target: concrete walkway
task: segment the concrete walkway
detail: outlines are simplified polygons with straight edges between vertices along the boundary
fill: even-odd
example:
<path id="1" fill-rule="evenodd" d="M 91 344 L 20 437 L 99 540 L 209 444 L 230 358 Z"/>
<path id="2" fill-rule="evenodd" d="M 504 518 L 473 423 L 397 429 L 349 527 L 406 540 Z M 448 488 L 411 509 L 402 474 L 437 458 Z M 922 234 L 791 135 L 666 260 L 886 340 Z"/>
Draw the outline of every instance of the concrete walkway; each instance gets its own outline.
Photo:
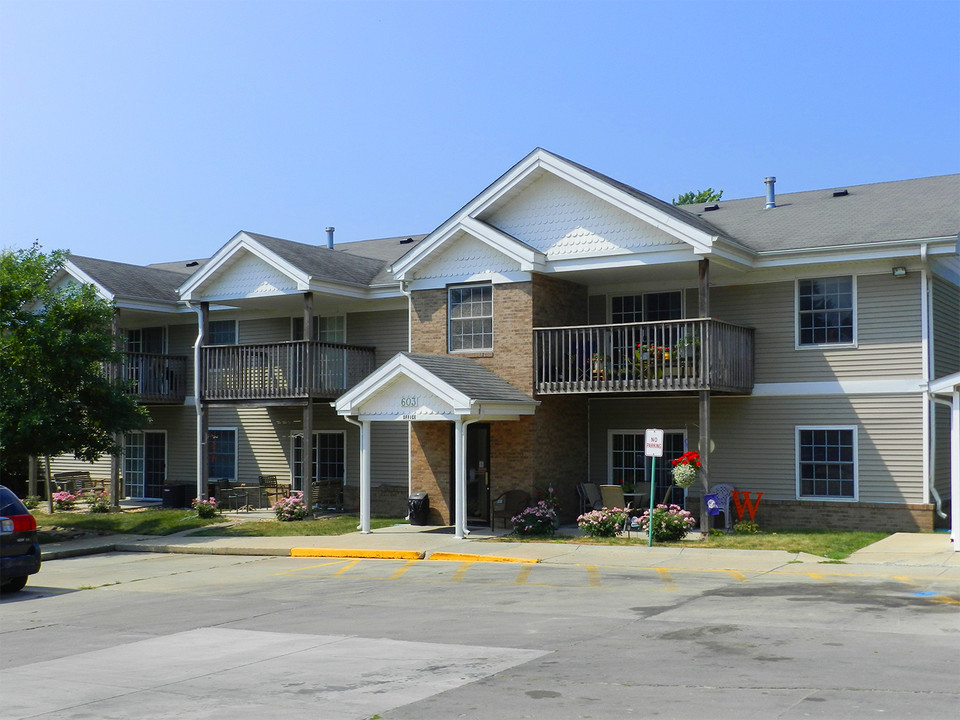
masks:
<path id="1" fill-rule="evenodd" d="M 322 557 L 373 557 L 377 558 L 504 562 L 534 562 L 554 564 L 767 572 L 790 567 L 799 572 L 837 573 L 850 571 L 852 566 L 870 566 L 872 574 L 897 575 L 906 566 L 927 575 L 960 578 L 960 552 L 954 552 L 947 533 L 897 533 L 854 553 L 841 563 L 802 553 L 767 550 L 729 550 L 698 548 L 694 539 L 685 547 L 613 546 L 571 542 L 510 542 L 505 531 L 473 530 L 467 539 L 455 539 L 452 528 L 394 525 L 365 535 L 358 532 L 336 536 L 257 537 L 196 537 L 189 531 L 164 537 L 117 535 L 78 539 L 43 546 L 43 561 L 112 551 Z"/>

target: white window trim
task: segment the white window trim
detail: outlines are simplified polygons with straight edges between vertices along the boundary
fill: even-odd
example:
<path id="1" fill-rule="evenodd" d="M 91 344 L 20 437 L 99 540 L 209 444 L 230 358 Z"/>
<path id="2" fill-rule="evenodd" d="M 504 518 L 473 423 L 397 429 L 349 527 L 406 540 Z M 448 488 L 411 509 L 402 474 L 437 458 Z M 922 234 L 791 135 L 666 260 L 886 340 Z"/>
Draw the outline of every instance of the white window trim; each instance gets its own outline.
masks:
<path id="1" fill-rule="evenodd" d="M 214 322 L 230 322 L 234 323 L 234 335 L 235 341 L 234 343 L 221 345 L 225 347 L 233 345 L 239 345 L 240 343 L 239 327 L 237 319 L 224 319 L 210 318 L 208 321 L 208 332 L 210 329 L 210 324 Z M 204 341 L 204 345 L 210 345 L 209 341 L 210 337 L 206 337 Z"/>
<path id="2" fill-rule="evenodd" d="M 343 444 L 345 456 L 342 481 L 345 488 L 347 482 L 348 464 L 346 455 L 347 447 L 347 442 L 346 431 L 340 430 L 313 430 L 314 442 L 314 448 L 317 447 L 316 441 L 318 436 L 323 434 L 330 435 L 336 434 L 343 436 Z M 303 438 L 303 430 L 292 432 L 290 438 L 290 474 L 291 490 L 296 486 L 296 478 L 294 470 L 295 465 L 294 463 L 296 447 L 296 438 Z M 312 459 L 310 462 L 312 471 Z"/>
<path id="3" fill-rule="evenodd" d="M 613 448 L 612 443 L 613 435 L 617 434 L 624 435 L 638 435 L 645 439 L 646 428 L 642 429 L 609 429 L 607 432 L 607 478 L 608 484 L 615 484 L 615 480 L 613 477 Z M 683 436 L 684 453 L 688 448 L 688 438 L 686 429 L 682 428 L 676 428 L 674 429 L 663 429 L 664 435 L 675 434 L 679 434 Z M 687 489 L 683 489 L 685 494 Z"/>
<path id="4" fill-rule="evenodd" d="M 615 322 L 612 317 L 613 313 L 613 299 L 625 297 L 643 297 L 654 294 L 679 293 L 680 299 L 681 319 L 687 319 L 687 294 L 684 289 L 678 289 L 651 290 L 642 292 L 619 292 L 607 294 L 606 299 L 606 317 L 607 323 L 613 324 Z M 647 322 L 645 319 L 637 322 Z"/>
<path id="5" fill-rule="evenodd" d="M 145 329 L 151 329 L 157 327 L 162 328 L 162 350 L 160 354 L 169 354 L 169 325 L 153 325 L 148 326 L 123 329 L 124 348 L 130 352 L 137 352 L 142 353 L 142 350 L 135 351 L 129 350 L 126 346 L 129 341 L 129 333 L 134 331 L 141 332 L 140 344 L 142 349 L 142 332 Z"/>
<path id="6" fill-rule="evenodd" d="M 447 299 L 446 303 L 447 315 L 447 351 L 451 354 L 467 354 L 488 353 L 493 352 L 495 344 L 494 325 L 493 321 L 495 316 L 493 284 L 488 282 L 474 283 L 451 285 L 447 285 Z M 490 315 L 491 323 L 491 338 L 490 347 L 486 348 L 452 349 L 452 343 L 453 338 L 452 329 L 453 318 L 450 317 L 451 299 L 451 292 L 455 290 L 459 290 L 486 287 L 490 288 L 490 293 L 491 311 Z"/>
<path id="7" fill-rule="evenodd" d="M 215 431 L 233 431 L 235 435 L 234 450 L 234 465 L 232 482 L 239 482 L 239 465 L 238 458 L 239 454 L 240 438 L 239 428 L 235 426 L 219 426 L 215 427 L 207 427 L 208 434 Z M 211 482 L 219 478 L 211 477 L 207 480 Z M 209 446 L 207 452 L 207 461 L 209 465 Z M 209 444 L 209 437 L 207 441 Z"/>
<path id="8" fill-rule="evenodd" d="M 859 336 L 858 331 L 858 276 L 854 274 L 849 274 L 851 280 L 853 337 L 852 342 L 846 343 L 800 344 L 800 337 L 799 282 L 804 281 L 821 279 L 829 277 L 844 277 L 849 275 L 821 275 L 797 278 L 794 282 L 794 311 L 795 349 L 803 351 L 810 350 L 843 349 L 857 349 Z"/>
<path id="9" fill-rule="evenodd" d="M 136 435 L 159 434 L 164 436 L 164 473 L 162 485 L 166 485 L 169 469 L 169 449 L 168 434 L 167 430 L 132 430 L 123 435 Z M 123 472 L 125 468 L 125 458 L 122 454 L 120 467 L 121 477 L 123 477 Z M 145 500 L 158 500 L 163 498 L 152 498 L 145 496 L 131 496 L 133 497 Z M 126 448 L 126 440 L 124 436 L 124 456 Z M 146 485 L 144 481 L 143 485 L 144 493 L 146 489 Z M 124 486 L 126 486 L 126 479 L 124 478 Z"/>
<path id="10" fill-rule="evenodd" d="M 319 318 L 327 318 L 338 317 L 343 319 L 343 344 L 347 344 L 347 314 L 344 313 L 330 315 L 324 314 L 317 314 L 313 315 L 315 325 L 319 326 Z M 303 315 L 295 316 L 290 317 L 290 333 L 289 335 L 290 341 L 296 342 L 295 337 L 295 324 L 298 320 L 302 321 Z M 319 337 L 319 327 L 316 327 L 317 334 Z"/>
<path id="11" fill-rule="evenodd" d="M 858 427 L 853 425 L 802 425 L 795 427 L 795 487 L 796 499 L 801 501 L 822 502 L 859 502 L 859 460 Z M 801 494 L 800 445 L 800 432 L 807 430 L 845 430 L 852 431 L 853 450 L 854 490 L 853 497 L 821 496 L 807 496 Z"/>

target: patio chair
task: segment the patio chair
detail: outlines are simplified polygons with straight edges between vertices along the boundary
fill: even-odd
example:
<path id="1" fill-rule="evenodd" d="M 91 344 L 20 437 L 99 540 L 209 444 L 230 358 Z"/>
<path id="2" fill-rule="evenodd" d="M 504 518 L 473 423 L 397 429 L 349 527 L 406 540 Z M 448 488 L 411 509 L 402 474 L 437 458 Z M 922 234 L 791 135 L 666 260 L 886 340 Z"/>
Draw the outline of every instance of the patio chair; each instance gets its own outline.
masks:
<path id="1" fill-rule="evenodd" d="M 599 509 L 603 507 L 603 502 L 599 487 L 596 483 L 582 483 L 582 487 L 589 505 L 587 511 Z"/>
<path id="2" fill-rule="evenodd" d="M 493 527 L 496 527 L 496 521 L 499 519 L 503 520 L 503 527 L 507 528 L 507 522 L 523 510 L 529 505 L 530 497 L 527 492 L 520 490 L 511 490 L 502 494 L 493 501 L 493 515 L 492 519 Z"/>
<path id="3" fill-rule="evenodd" d="M 724 528 L 728 530 L 732 527 L 732 522 L 730 512 L 730 505 L 732 496 L 734 489 L 732 485 L 722 483 L 712 486 L 709 490 L 709 494 L 716 495 L 718 505 L 724 516 Z"/>
<path id="4" fill-rule="evenodd" d="M 619 485 L 601 485 L 600 490 L 603 503 L 603 507 L 609 509 L 618 508 L 627 510 L 622 530 L 627 533 L 628 537 L 631 529 L 631 521 L 630 514 L 633 509 L 630 503 L 626 501 L 622 487 Z"/>
<path id="5" fill-rule="evenodd" d="M 261 487 L 262 496 L 264 497 L 268 505 L 272 507 L 278 500 L 289 496 L 289 490 L 287 485 L 280 485 L 277 475 L 260 475 L 258 481 Z"/>

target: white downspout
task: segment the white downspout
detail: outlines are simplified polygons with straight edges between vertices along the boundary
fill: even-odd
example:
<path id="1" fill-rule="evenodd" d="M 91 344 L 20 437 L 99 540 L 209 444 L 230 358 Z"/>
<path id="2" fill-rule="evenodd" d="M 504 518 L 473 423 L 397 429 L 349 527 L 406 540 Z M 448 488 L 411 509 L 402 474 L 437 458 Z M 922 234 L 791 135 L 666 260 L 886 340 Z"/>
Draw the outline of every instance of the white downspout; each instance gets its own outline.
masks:
<path id="1" fill-rule="evenodd" d="M 404 280 L 400 280 L 400 290 L 408 298 L 408 352 L 412 352 L 412 316 L 413 310 L 412 293 L 408 288 L 408 281 Z M 412 432 L 411 421 L 407 421 L 407 451 L 406 455 L 407 461 L 407 467 L 408 489 L 407 497 L 409 498 L 412 493 L 411 437 Z M 409 512 L 407 518 L 409 521 Z"/>
<path id="2" fill-rule="evenodd" d="M 198 319 L 198 332 L 194 347 L 194 398 L 196 410 L 196 456 L 197 466 L 196 497 L 206 499 L 206 491 L 203 480 L 204 446 L 205 440 L 203 436 L 203 424 L 202 420 L 204 411 L 201 399 L 201 345 L 203 338 L 203 318 L 202 309 L 187 301 L 186 306 L 197 313 Z"/>
<path id="3" fill-rule="evenodd" d="M 920 245 L 921 275 L 921 345 L 922 379 L 925 386 L 929 384 L 932 377 L 932 339 L 931 334 L 932 300 L 929 274 L 928 247 L 926 243 Z M 922 502 L 926 503 L 930 502 L 931 488 L 934 484 L 934 475 L 936 471 L 934 453 L 935 432 L 933 418 L 934 410 L 932 404 L 928 401 L 925 406 L 922 416 L 922 433 L 925 451 L 922 456 Z"/>

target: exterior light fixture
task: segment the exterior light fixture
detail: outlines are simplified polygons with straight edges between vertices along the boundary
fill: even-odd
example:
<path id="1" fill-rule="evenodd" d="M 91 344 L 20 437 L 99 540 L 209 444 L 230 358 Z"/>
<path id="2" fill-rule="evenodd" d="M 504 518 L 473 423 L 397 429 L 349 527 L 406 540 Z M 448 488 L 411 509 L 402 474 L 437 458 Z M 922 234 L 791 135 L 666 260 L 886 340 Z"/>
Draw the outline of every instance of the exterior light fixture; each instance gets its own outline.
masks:
<path id="1" fill-rule="evenodd" d="M 905 267 L 892 267 L 892 273 L 893 277 L 898 278 L 906 277 L 907 271 Z"/>

